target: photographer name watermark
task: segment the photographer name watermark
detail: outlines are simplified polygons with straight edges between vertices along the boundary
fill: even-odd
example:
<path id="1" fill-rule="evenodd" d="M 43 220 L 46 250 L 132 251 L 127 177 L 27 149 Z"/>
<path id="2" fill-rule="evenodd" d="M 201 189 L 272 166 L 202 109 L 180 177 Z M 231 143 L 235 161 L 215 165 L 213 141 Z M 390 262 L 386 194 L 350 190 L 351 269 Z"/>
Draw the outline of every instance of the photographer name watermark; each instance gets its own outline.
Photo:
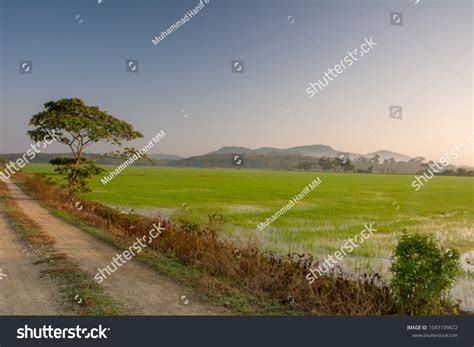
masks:
<path id="1" fill-rule="evenodd" d="M 293 207 L 308 194 L 313 190 L 320 185 L 321 181 L 319 177 L 313 181 L 304 188 L 302 192 L 296 195 L 284 206 L 278 211 L 270 217 L 265 220 L 265 222 L 262 222 L 256 226 L 261 231 L 262 231 L 271 224 Z"/>
<path id="2" fill-rule="evenodd" d="M 146 146 L 139 150 L 135 153 L 123 163 L 113 171 L 108 174 L 101 179 L 102 184 L 105 185 L 111 181 L 115 177 L 121 173 L 124 169 L 131 165 L 152 149 L 154 145 L 160 142 L 162 138 L 166 137 L 166 133 L 162 130 L 154 136 L 148 143 Z"/>
<path id="3" fill-rule="evenodd" d="M 155 37 L 156 38 L 152 39 L 152 43 L 156 46 L 157 45 L 168 36 L 185 24 L 195 16 L 211 1 L 209 0 L 200 0 L 198 4 L 195 8 L 190 10 L 179 20 L 172 25 L 166 30 L 162 32 L 159 36 L 155 36 Z"/>

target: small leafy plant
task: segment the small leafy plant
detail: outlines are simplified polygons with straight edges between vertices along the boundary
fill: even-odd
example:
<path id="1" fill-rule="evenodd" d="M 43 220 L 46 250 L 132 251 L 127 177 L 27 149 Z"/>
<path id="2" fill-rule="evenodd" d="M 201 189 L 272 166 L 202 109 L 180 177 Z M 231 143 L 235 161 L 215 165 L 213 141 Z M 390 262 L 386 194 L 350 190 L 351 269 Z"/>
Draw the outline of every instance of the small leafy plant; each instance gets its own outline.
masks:
<path id="1" fill-rule="evenodd" d="M 192 218 L 189 211 L 189 208 L 186 203 L 183 203 L 176 213 L 173 216 L 173 220 L 175 220 L 182 230 L 186 232 L 193 233 L 197 233 L 200 229 L 201 228 L 199 224 L 200 223 L 194 222 Z"/>
<path id="2" fill-rule="evenodd" d="M 393 254 L 393 263 L 391 269 L 394 275 L 390 285 L 400 306 L 401 313 L 410 315 L 456 313 L 458 307 L 447 298 L 448 291 L 452 286 L 460 270 L 459 265 L 459 252 L 456 250 L 444 249 L 438 246 L 432 234 L 415 233 L 411 234 L 403 233 Z"/>
<path id="3" fill-rule="evenodd" d="M 208 215 L 208 222 L 206 226 L 205 225 L 205 229 L 209 231 L 209 232 L 216 233 L 221 229 L 225 222 L 225 218 L 222 214 L 214 213 L 213 213 Z"/>

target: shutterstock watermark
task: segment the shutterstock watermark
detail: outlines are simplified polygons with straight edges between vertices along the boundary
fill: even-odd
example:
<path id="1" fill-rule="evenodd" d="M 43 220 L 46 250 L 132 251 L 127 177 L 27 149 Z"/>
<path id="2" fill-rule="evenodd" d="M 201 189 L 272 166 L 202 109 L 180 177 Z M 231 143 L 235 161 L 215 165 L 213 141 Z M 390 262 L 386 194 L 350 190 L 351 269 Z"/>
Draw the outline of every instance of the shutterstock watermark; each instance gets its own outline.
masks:
<path id="1" fill-rule="evenodd" d="M 123 163 L 117 168 L 106 176 L 101 179 L 102 184 L 105 185 L 111 181 L 115 177 L 121 173 L 124 169 L 131 165 L 149 151 L 156 144 L 160 142 L 160 140 L 166 136 L 166 133 L 162 130 L 154 136 L 148 143 L 146 146 L 138 150 L 138 154 L 139 155 L 135 154 Z"/>
<path id="2" fill-rule="evenodd" d="M 320 91 L 321 91 L 332 81 L 345 71 L 349 67 L 353 65 L 357 61 L 366 55 L 377 43 L 373 41 L 372 37 L 369 39 L 365 38 L 365 42 L 360 45 L 360 49 L 355 49 L 352 51 L 347 51 L 347 55 L 342 58 L 338 64 L 324 72 L 324 77 L 316 82 L 309 82 L 310 87 L 306 89 L 307 94 L 312 98 Z"/>
<path id="3" fill-rule="evenodd" d="M 81 328 L 80 324 L 73 328 L 54 328 L 50 325 L 44 325 L 41 327 L 35 327 L 31 328 L 27 325 L 23 325 L 25 326 L 17 329 L 17 339 L 82 339 L 80 338 L 89 339 L 107 339 L 106 331 L 107 333 L 112 329 L 108 328 L 104 328 L 101 324 L 96 328 Z"/>
<path id="4" fill-rule="evenodd" d="M 257 225 L 258 231 L 262 231 L 271 224 L 293 207 L 308 194 L 318 186 L 320 185 L 321 181 L 319 177 L 313 181 L 304 188 L 302 192 L 294 196 L 286 205 L 273 215 L 269 218 L 268 218 L 263 222 Z"/>
<path id="5" fill-rule="evenodd" d="M 47 130 L 49 135 L 49 139 L 44 138 L 44 141 L 40 141 L 30 145 L 30 149 L 25 152 L 22 157 L 17 159 L 15 162 L 11 161 L 5 165 L 5 172 L 0 171 L 0 179 L 4 182 L 17 172 L 19 171 L 27 164 L 36 157 L 37 153 L 39 153 L 44 149 L 56 139 L 54 130 L 52 131 Z M 42 144 L 42 148 L 36 148 L 41 146 Z"/>
<path id="6" fill-rule="evenodd" d="M 134 257 L 138 254 L 145 248 L 165 230 L 165 228 L 161 227 L 161 223 L 158 223 L 158 226 L 153 223 L 153 229 L 150 230 L 147 235 L 141 237 L 137 237 L 135 241 L 128 249 L 124 251 L 120 254 L 116 254 L 113 258 L 111 263 L 104 268 L 98 268 L 99 271 L 95 274 L 94 278 L 98 284 L 102 283 L 106 278 L 112 274 Z"/>
<path id="7" fill-rule="evenodd" d="M 474 146 L 474 131 L 471 130 L 470 136 L 466 140 L 466 141 L 459 144 L 455 144 L 452 149 L 437 161 L 434 161 L 422 175 L 416 175 L 414 180 L 412 181 L 411 186 L 417 191 L 421 189 L 430 179 L 434 177 L 434 174 L 443 171 L 443 168 L 447 166 L 454 160 L 458 159 L 465 149 L 467 150 Z"/>
<path id="8" fill-rule="evenodd" d="M 165 31 L 163 33 L 162 31 L 160 36 L 155 36 L 154 40 L 152 38 L 152 42 L 155 46 L 157 45 L 168 36 L 172 34 L 174 31 L 178 29 L 187 22 L 192 19 L 192 17 L 198 14 L 200 10 L 201 10 L 211 1 L 209 0 L 200 0 L 197 6 L 193 9 L 188 11 L 180 20 L 176 22 Z"/>
<path id="9" fill-rule="evenodd" d="M 323 263 L 316 268 L 308 270 L 311 272 L 306 275 L 306 278 L 311 285 L 318 277 L 318 275 L 321 276 L 332 268 L 349 253 L 351 252 L 366 240 L 372 236 L 374 231 L 378 231 L 372 227 L 372 223 L 369 225 L 365 224 L 363 229 L 359 235 L 355 235 L 354 238 L 349 238 L 340 249 L 327 257 L 325 257 Z M 322 265 L 324 265 L 324 269 L 323 271 Z"/>

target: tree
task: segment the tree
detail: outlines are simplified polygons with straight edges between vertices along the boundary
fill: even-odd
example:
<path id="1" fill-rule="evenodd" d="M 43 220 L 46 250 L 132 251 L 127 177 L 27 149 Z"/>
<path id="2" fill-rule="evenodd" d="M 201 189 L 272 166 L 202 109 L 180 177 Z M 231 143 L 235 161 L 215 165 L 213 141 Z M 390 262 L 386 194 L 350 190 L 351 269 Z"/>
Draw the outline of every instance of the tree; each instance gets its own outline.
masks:
<path id="1" fill-rule="evenodd" d="M 312 163 L 308 161 L 302 161 L 304 162 L 299 162 L 297 168 L 297 169 L 301 169 L 305 171 L 310 171 L 312 167 Z"/>
<path id="2" fill-rule="evenodd" d="M 389 158 L 389 168 L 390 172 L 394 173 L 395 171 L 396 173 L 396 167 L 397 163 L 393 157 Z"/>
<path id="3" fill-rule="evenodd" d="M 388 173 L 390 172 L 389 167 L 389 161 L 388 159 L 384 159 L 383 162 L 383 171 L 384 173 Z"/>
<path id="4" fill-rule="evenodd" d="M 379 165 L 379 160 L 380 156 L 379 154 L 375 154 L 372 158 L 369 159 L 369 163 L 371 163 L 367 170 L 371 173 L 375 170 L 374 169 L 376 170 L 378 165 Z"/>
<path id="5" fill-rule="evenodd" d="M 354 166 L 349 158 L 347 158 L 345 162 L 342 163 L 342 167 L 344 171 L 344 172 L 353 171 L 354 171 L 355 167 Z"/>
<path id="6" fill-rule="evenodd" d="M 320 157 L 318 161 L 318 165 L 324 170 L 322 171 L 327 171 L 333 168 L 333 163 L 331 158 L 327 157 Z"/>
<path id="7" fill-rule="evenodd" d="M 43 141 L 51 133 L 55 134 L 57 141 L 69 147 L 73 158 L 58 157 L 49 162 L 56 166 L 55 171 L 67 177 L 68 189 L 71 200 L 79 193 L 89 191 L 87 183 L 93 176 L 106 171 L 96 166 L 94 162 L 83 157 L 85 148 L 100 141 L 109 143 L 116 146 L 121 146 L 123 141 L 129 141 L 144 136 L 139 132 L 134 130 L 132 125 L 113 116 L 95 106 L 87 106 L 79 97 L 48 102 L 44 104 L 45 110 L 32 116 L 29 125 L 36 128 L 28 131 L 28 135 L 35 141 Z M 131 151 L 131 147 L 126 150 Z"/>
<path id="8" fill-rule="evenodd" d="M 354 166 L 349 158 L 343 158 L 341 157 L 337 158 L 337 157 L 333 159 L 334 166 L 338 172 L 339 170 L 338 168 L 342 169 L 345 172 L 354 170 Z"/>
<path id="9" fill-rule="evenodd" d="M 434 161 L 430 161 L 432 160 L 425 162 L 424 161 L 421 165 L 422 169 L 421 171 L 428 171 L 429 168 L 430 170 L 430 166 L 434 164 Z"/>
<path id="10" fill-rule="evenodd" d="M 370 157 L 370 161 L 375 165 L 378 165 L 379 164 L 379 160 L 380 156 L 379 154 L 375 154 L 371 159 Z"/>
<path id="11" fill-rule="evenodd" d="M 343 159 L 341 158 L 336 158 L 338 157 L 334 158 L 333 157 L 332 163 L 333 161 L 333 165 L 336 171 L 339 172 L 339 169 L 342 168 L 343 164 Z"/>

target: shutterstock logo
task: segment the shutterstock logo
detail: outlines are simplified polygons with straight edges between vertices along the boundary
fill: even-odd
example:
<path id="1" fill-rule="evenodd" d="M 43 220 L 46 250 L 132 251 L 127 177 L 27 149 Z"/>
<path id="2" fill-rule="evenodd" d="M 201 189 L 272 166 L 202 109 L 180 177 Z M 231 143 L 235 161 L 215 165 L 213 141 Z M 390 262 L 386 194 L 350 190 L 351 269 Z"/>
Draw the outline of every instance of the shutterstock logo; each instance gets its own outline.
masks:
<path id="1" fill-rule="evenodd" d="M 17 328 L 17 339 L 82 339 L 80 338 L 89 339 L 108 339 L 106 332 L 110 331 L 110 328 L 104 328 L 101 324 L 96 328 L 82 328 L 78 325 L 74 328 L 53 328 L 51 325 L 31 328 L 27 325 L 21 328 Z"/>

